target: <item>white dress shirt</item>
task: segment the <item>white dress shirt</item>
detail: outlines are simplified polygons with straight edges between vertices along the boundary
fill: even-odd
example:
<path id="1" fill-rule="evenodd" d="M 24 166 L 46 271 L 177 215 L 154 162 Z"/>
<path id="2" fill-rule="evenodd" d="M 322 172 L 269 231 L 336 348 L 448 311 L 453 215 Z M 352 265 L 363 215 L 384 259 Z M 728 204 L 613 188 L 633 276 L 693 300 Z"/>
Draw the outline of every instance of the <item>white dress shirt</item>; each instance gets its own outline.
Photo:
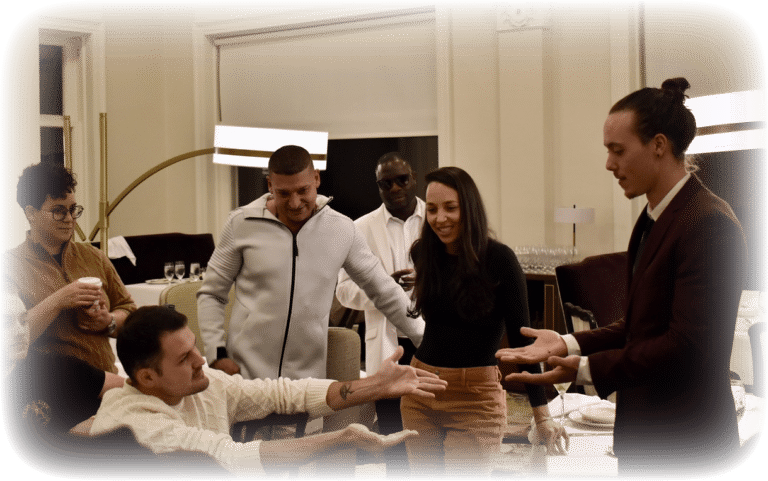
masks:
<path id="1" fill-rule="evenodd" d="M 394 216 L 386 209 L 384 209 L 384 214 L 386 221 L 386 228 L 395 271 L 414 267 L 410 255 L 410 249 L 413 243 L 419 238 L 424 219 L 424 209 L 422 205 L 417 204 L 417 208 L 411 216 L 404 221 Z"/>
<path id="2" fill-rule="evenodd" d="M 410 254 L 410 249 L 412 245 L 420 236 L 424 218 L 425 209 L 423 204 L 417 202 L 417 207 L 412 215 L 408 217 L 405 221 L 393 216 L 387 209 L 384 209 L 384 216 L 386 223 L 386 229 L 394 266 L 394 270 L 397 271 L 409 268 L 413 269 L 413 264 Z M 398 328 L 398 337 L 406 337 Z"/>

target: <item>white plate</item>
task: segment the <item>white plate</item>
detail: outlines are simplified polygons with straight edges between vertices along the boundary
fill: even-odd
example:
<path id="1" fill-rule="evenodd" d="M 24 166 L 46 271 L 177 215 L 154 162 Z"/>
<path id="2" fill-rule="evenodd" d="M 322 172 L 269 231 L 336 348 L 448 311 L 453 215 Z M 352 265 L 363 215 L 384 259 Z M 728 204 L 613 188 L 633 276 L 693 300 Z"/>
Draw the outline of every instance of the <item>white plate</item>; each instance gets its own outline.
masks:
<path id="1" fill-rule="evenodd" d="M 608 424 L 604 423 L 596 423 L 588 420 L 584 418 L 582 414 L 578 411 L 573 411 L 568 414 L 568 418 L 573 422 L 593 429 L 604 430 L 611 430 L 613 427 L 613 423 Z"/>
<path id="2" fill-rule="evenodd" d="M 578 409 L 584 419 L 592 423 L 613 424 L 615 420 L 615 407 L 612 403 L 602 402 L 600 403 L 591 405 L 583 406 Z"/>
<path id="3" fill-rule="evenodd" d="M 168 280 L 164 278 L 160 279 L 151 279 L 144 281 L 148 284 L 169 284 Z M 176 281 L 172 281 L 172 283 L 174 282 Z"/>

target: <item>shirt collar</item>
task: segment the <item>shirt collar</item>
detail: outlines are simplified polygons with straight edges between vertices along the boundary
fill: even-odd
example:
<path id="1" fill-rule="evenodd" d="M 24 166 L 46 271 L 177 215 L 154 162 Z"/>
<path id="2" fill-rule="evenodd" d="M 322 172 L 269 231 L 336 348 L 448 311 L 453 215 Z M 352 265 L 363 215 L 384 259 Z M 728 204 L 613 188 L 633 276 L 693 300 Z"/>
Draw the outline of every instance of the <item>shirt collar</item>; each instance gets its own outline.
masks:
<path id="1" fill-rule="evenodd" d="M 31 251 L 36 255 L 41 258 L 48 257 L 48 256 L 53 257 L 41 244 L 32 239 L 31 230 L 26 230 L 26 241 L 28 244 Z M 71 239 L 64 243 L 60 252 L 61 257 L 63 262 L 64 256 L 66 251 L 67 251 L 71 241 Z"/>
<path id="2" fill-rule="evenodd" d="M 421 220 L 424 218 L 425 209 L 422 203 L 418 201 L 421 199 L 416 198 L 416 207 L 413 213 L 407 220 L 415 217 Z M 383 210 L 384 210 L 385 222 L 387 224 L 392 220 L 403 222 L 399 218 L 395 218 L 384 205 Z"/>
<path id="3" fill-rule="evenodd" d="M 655 208 L 651 210 L 649 204 L 647 205 L 646 210 L 649 217 L 655 221 L 659 218 L 665 209 L 689 179 L 691 175 L 690 173 L 686 173 L 686 175 L 672 188 Z"/>

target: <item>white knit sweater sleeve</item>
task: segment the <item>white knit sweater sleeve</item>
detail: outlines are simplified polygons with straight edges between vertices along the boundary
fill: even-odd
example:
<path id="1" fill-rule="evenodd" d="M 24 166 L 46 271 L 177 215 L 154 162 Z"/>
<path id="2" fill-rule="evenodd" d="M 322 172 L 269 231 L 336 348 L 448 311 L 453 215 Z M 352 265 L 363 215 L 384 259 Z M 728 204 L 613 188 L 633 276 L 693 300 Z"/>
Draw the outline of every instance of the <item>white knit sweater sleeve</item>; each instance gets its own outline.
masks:
<path id="1" fill-rule="evenodd" d="M 306 412 L 313 418 L 327 415 L 335 412 L 326 404 L 326 399 L 328 388 L 334 381 L 313 379 L 291 380 L 284 378 L 280 378 L 276 380 L 266 379 L 245 380 L 239 375 L 229 376 L 230 383 L 226 390 L 227 402 L 230 407 L 229 416 L 233 423 L 255 419 L 261 419 L 273 413 L 284 414 L 291 414 L 301 412 Z M 214 375 L 220 375 L 217 371 Z"/>
<path id="2" fill-rule="evenodd" d="M 185 398 L 183 408 L 169 406 L 156 397 L 143 394 L 128 385 L 123 388 L 111 390 L 106 393 L 91 428 L 91 435 L 100 435 L 124 426 L 130 428 L 139 444 L 158 454 L 180 451 L 197 452 L 207 454 L 223 467 L 233 473 L 243 475 L 257 475 L 264 474 L 259 452 L 260 441 L 245 443 L 235 443 L 229 434 L 225 416 L 217 416 L 216 408 L 212 406 L 212 412 L 207 412 L 205 406 L 211 404 L 206 400 Z"/>
<path id="3" fill-rule="evenodd" d="M 177 451 L 199 452 L 207 454 L 227 470 L 238 475 L 259 475 L 264 473 L 259 453 L 260 441 L 241 443 L 234 442 L 229 433 L 230 426 L 238 421 L 264 417 L 272 412 L 287 413 L 307 411 L 312 416 L 321 416 L 334 411 L 325 402 L 328 386 L 334 381 L 328 380 L 245 380 L 239 375 L 233 376 L 205 367 L 205 371 L 210 380 L 208 390 L 187 397 L 178 406 L 169 406 L 157 397 L 143 394 L 130 385 L 107 391 L 91 428 L 91 434 L 99 435 L 123 426 L 129 427 L 140 444 L 159 454 Z"/>
<path id="4" fill-rule="evenodd" d="M 218 433 L 208 430 L 185 425 L 183 421 L 162 416 L 145 416 L 142 423 L 133 422 L 131 426 L 139 443 L 148 447 L 156 453 L 163 453 L 177 451 L 201 452 L 207 454 L 223 467 L 236 475 L 265 475 L 260 456 L 260 447 L 261 441 L 253 441 L 246 443 L 238 443 L 233 441 L 229 433 Z"/>

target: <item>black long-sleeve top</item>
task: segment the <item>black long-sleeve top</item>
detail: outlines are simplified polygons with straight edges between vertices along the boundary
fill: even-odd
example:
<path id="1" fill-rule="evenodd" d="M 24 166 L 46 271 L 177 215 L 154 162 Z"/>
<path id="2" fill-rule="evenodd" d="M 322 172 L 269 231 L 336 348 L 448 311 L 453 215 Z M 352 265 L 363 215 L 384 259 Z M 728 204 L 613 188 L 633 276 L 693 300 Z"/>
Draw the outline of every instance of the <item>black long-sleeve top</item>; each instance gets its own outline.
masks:
<path id="1" fill-rule="evenodd" d="M 513 251 L 507 246 L 493 240 L 489 240 L 484 270 L 496 286 L 493 310 L 484 318 L 470 320 L 460 316 L 453 297 L 447 289 L 443 289 L 437 302 L 429 306 L 422 306 L 422 315 L 426 325 L 422 343 L 414 355 L 421 361 L 432 366 L 460 368 L 498 365 L 495 355 L 506 328 L 510 347 L 527 346 L 531 341 L 520 334 L 520 327 L 530 327 L 525 276 Z M 440 267 L 442 280 L 456 275 L 457 257 L 441 252 Z M 531 406 L 544 405 L 547 401 L 543 386 L 525 385 Z M 519 365 L 521 370 L 536 373 L 540 372 L 539 364 Z"/>

